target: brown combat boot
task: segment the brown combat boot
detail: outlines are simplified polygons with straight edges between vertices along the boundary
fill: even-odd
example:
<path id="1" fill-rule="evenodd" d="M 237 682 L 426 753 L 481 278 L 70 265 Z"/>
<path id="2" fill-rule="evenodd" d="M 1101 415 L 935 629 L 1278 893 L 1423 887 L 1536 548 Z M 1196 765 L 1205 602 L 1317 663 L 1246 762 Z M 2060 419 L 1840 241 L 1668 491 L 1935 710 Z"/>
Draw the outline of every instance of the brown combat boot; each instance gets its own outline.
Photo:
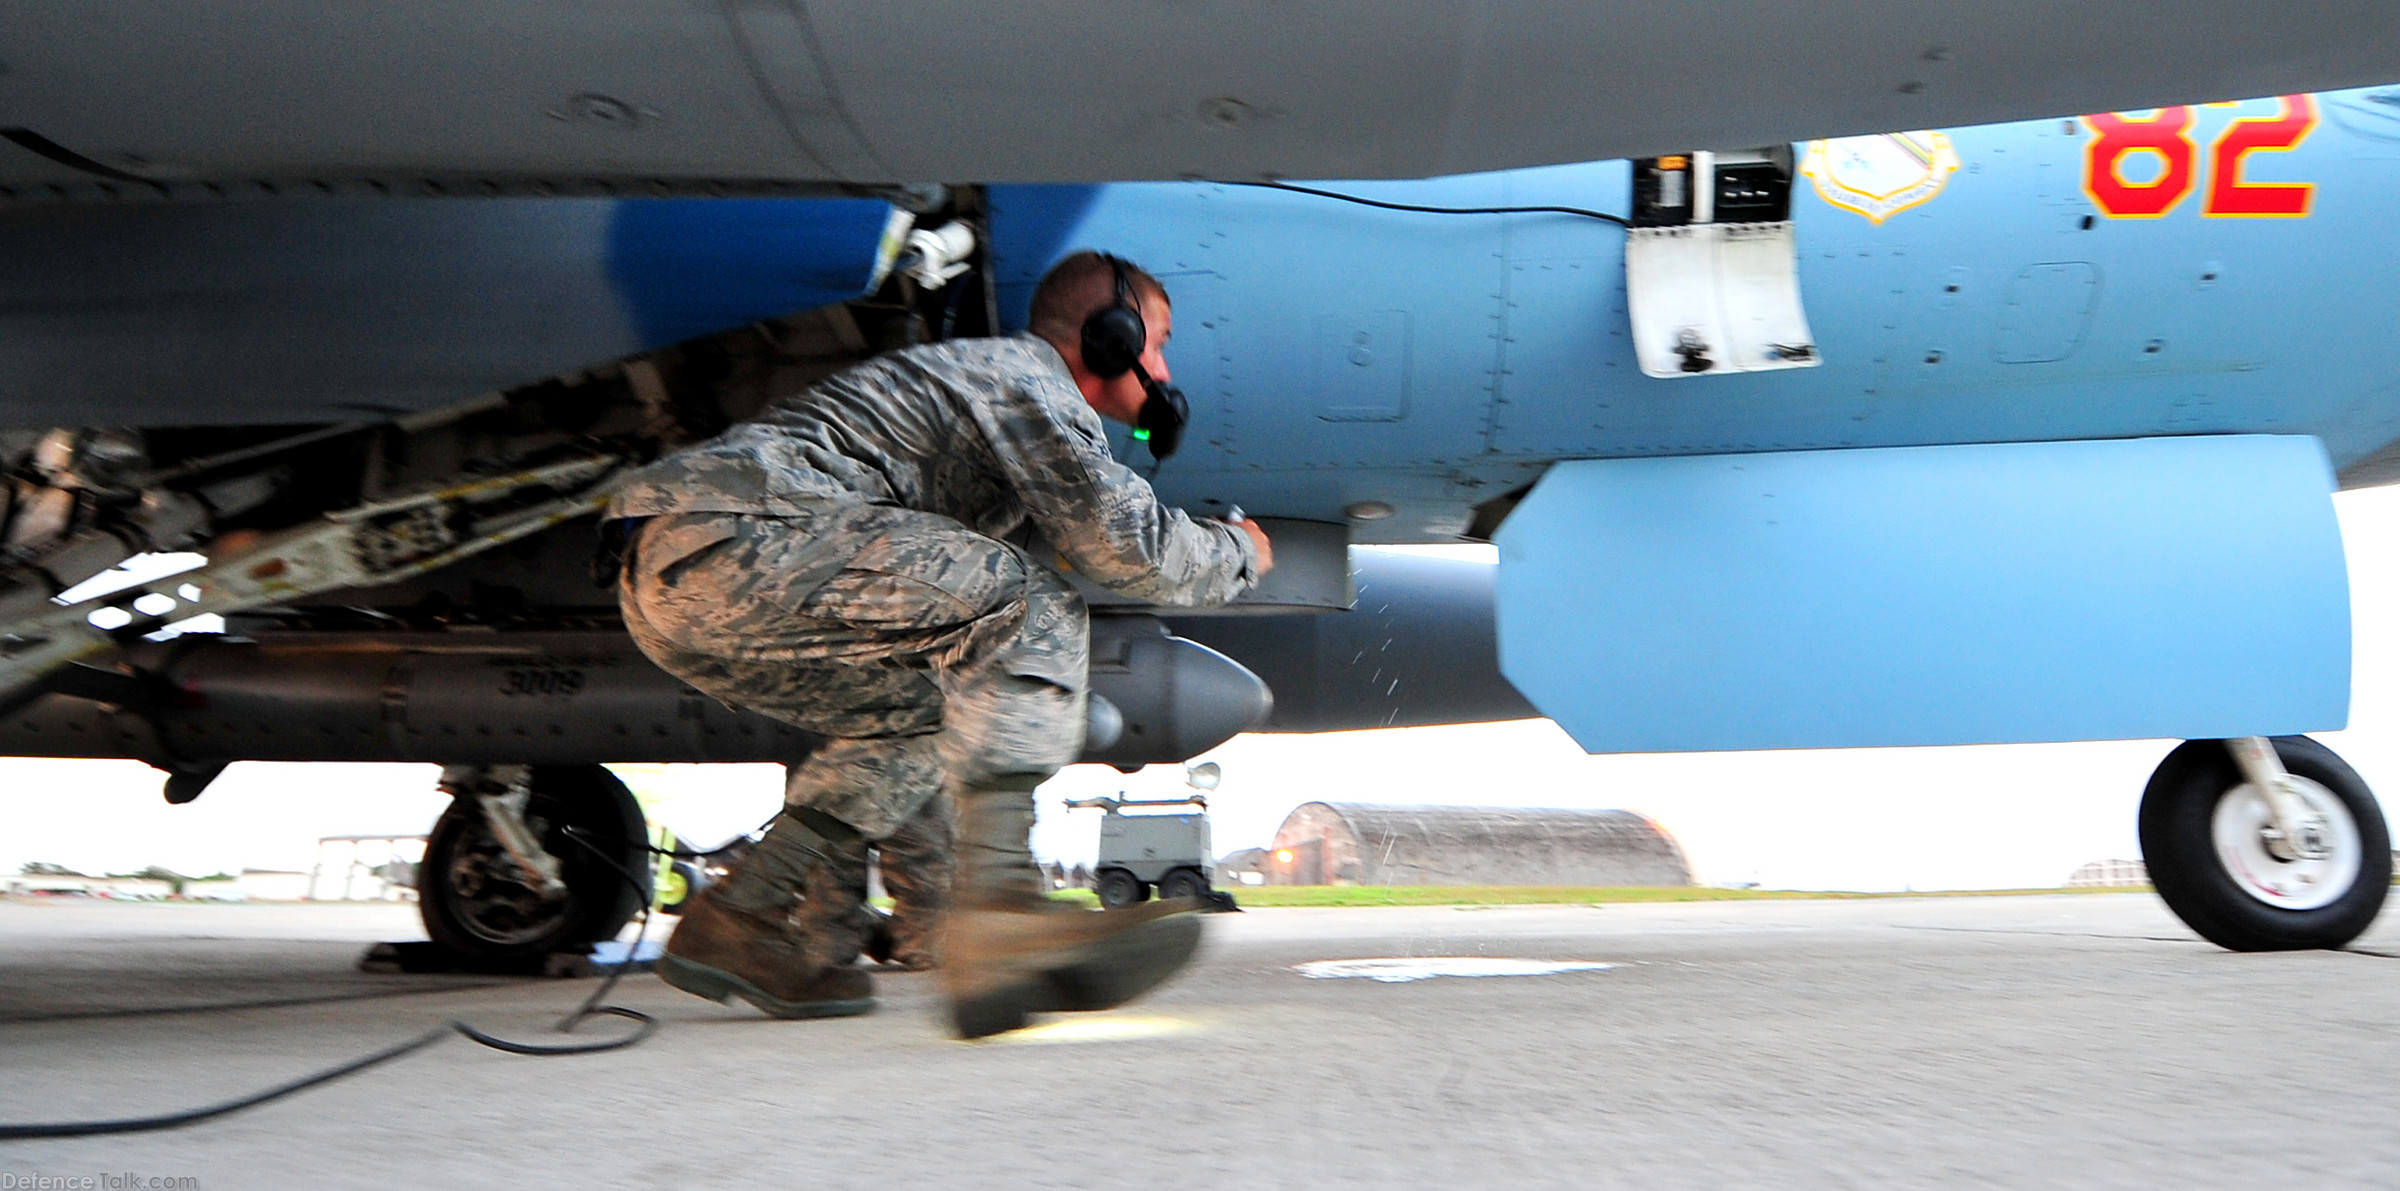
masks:
<path id="1" fill-rule="evenodd" d="M 833 962 L 810 953 L 809 938 L 792 924 L 792 913 L 812 879 L 822 887 L 836 866 L 831 844 L 799 821 L 783 816 L 725 881 L 702 892 L 685 911 L 656 968 L 667 984 L 720 1003 L 738 997 L 779 1019 L 861 1015 L 874 1007 L 871 978 L 848 964 L 855 950 Z"/>
<path id="2" fill-rule="evenodd" d="M 713 888 L 701 894 L 683 916 L 657 965 L 658 975 L 671 986 L 719 1003 L 738 997 L 773 1017 L 792 1019 L 860 1015 L 874 1009 L 872 982 L 867 973 L 852 966 L 821 966 L 810 963 L 784 923 L 726 906 Z"/>
<path id="3" fill-rule="evenodd" d="M 1187 964 L 1203 933 L 1194 899 L 1176 899 L 1111 911 L 1082 910 L 1050 901 L 1029 850 L 1034 774 L 961 790 L 958 797 L 959 896 L 942 929 L 941 974 L 957 1034 L 971 1039 L 1025 1027 L 1033 1013 L 1098 1010 L 1121 1005 L 1164 982 Z"/>

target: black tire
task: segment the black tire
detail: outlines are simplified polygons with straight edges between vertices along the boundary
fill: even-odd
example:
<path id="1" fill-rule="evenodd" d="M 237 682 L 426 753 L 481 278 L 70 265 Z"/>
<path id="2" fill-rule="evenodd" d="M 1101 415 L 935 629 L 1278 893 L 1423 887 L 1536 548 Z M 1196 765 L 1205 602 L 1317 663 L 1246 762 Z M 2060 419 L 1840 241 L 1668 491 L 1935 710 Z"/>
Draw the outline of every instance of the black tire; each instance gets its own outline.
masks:
<path id="1" fill-rule="evenodd" d="M 419 872 L 420 914 L 430 939 L 452 950 L 492 961 L 520 961 L 560 951 L 579 951 L 590 943 L 614 937 L 651 898 L 645 820 L 629 789 L 599 765 L 534 766 L 525 818 L 544 848 L 559 859 L 565 897 L 547 902 L 527 883 L 487 828 L 481 807 L 464 799 L 455 800 L 434 825 Z"/>
<path id="2" fill-rule="evenodd" d="M 1207 879 L 1194 868 L 1179 868 L 1166 873 L 1157 884 L 1158 894 L 1162 899 L 1191 898 L 1207 898 L 1210 888 Z"/>
<path id="3" fill-rule="evenodd" d="M 1118 909 L 1137 904 L 1148 899 L 1150 888 L 1126 870 L 1111 868 L 1102 870 L 1097 876 L 1096 889 L 1101 903 L 1105 908 Z"/>
<path id="4" fill-rule="evenodd" d="M 879 965 L 889 963 L 896 953 L 898 941 L 893 926 L 892 915 L 871 906 L 861 908 L 867 923 L 862 951 L 870 960 Z"/>
<path id="5" fill-rule="evenodd" d="M 2199 935 L 2232 951 L 2257 951 L 2341 948 L 2369 928 L 2389 892 L 2392 869 L 2388 828 L 2377 801 L 2360 777 L 2332 751 L 2306 736 L 2272 738 L 2283 765 L 2292 775 L 2316 782 L 2336 798 L 2354 820 L 2361 854 L 2358 873 L 2348 888 L 2328 904 L 2299 911 L 2271 905 L 2246 891 L 2221 858 L 2212 831 L 2219 802 L 2245 779 L 2223 740 L 2195 740 L 2179 746 L 2161 762 L 2145 789 L 2139 813 L 2139 837 L 2151 881 L 2170 909 Z"/>

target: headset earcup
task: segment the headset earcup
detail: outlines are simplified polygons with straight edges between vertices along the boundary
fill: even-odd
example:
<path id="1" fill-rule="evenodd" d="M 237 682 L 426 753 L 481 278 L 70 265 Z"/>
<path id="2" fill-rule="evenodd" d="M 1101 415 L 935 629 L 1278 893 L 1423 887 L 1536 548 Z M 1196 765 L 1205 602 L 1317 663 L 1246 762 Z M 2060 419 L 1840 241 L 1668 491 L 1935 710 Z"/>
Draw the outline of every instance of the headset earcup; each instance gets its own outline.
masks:
<path id="1" fill-rule="evenodd" d="M 1093 374 L 1105 378 L 1112 378 L 1129 372 L 1146 348 L 1146 327 L 1140 314 L 1128 305 L 1114 305 L 1095 312 L 1082 325 L 1081 346 L 1084 366 Z"/>

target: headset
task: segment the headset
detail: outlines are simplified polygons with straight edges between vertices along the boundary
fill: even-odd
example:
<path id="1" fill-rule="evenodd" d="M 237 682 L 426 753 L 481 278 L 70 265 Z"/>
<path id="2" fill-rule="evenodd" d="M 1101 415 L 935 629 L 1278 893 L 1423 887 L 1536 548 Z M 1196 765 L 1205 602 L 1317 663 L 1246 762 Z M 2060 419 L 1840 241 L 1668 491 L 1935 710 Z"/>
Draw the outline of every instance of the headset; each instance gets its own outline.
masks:
<path id="1" fill-rule="evenodd" d="M 1080 342 L 1084 368 L 1105 380 L 1132 373 L 1138 378 L 1147 395 L 1137 417 L 1134 438 L 1145 441 L 1154 460 L 1162 463 L 1176 451 L 1189 416 L 1188 401 L 1178 387 L 1157 382 L 1139 362 L 1147 347 L 1147 327 L 1139 309 L 1126 262 L 1113 254 L 1101 254 L 1115 278 L 1113 303 L 1090 314 L 1081 326 Z"/>

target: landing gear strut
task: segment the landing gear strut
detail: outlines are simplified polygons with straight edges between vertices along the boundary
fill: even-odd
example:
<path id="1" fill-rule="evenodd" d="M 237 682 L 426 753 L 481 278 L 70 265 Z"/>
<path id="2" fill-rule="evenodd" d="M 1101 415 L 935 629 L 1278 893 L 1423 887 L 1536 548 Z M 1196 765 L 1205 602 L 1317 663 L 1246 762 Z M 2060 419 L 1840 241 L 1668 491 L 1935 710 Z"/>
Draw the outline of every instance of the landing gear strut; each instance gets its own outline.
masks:
<path id="1" fill-rule="evenodd" d="M 2392 869 L 2389 835 L 2380 808 L 2363 780 L 2332 751 L 2305 736 L 2187 741 L 2162 760 L 2144 792 L 2139 821 L 2141 845 L 2151 879 L 2166 904 L 2193 930 L 2224 948 L 2241 951 L 2339 948 L 2354 939 L 2374 921 L 2389 891 Z"/>
<path id="2" fill-rule="evenodd" d="M 473 959 L 500 963 L 535 959 L 614 937 L 651 897 L 644 817 L 629 789 L 599 765 L 453 767 L 444 771 L 443 783 L 454 799 L 430 833 L 419 877 L 420 912 L 431 940 Z"/>

